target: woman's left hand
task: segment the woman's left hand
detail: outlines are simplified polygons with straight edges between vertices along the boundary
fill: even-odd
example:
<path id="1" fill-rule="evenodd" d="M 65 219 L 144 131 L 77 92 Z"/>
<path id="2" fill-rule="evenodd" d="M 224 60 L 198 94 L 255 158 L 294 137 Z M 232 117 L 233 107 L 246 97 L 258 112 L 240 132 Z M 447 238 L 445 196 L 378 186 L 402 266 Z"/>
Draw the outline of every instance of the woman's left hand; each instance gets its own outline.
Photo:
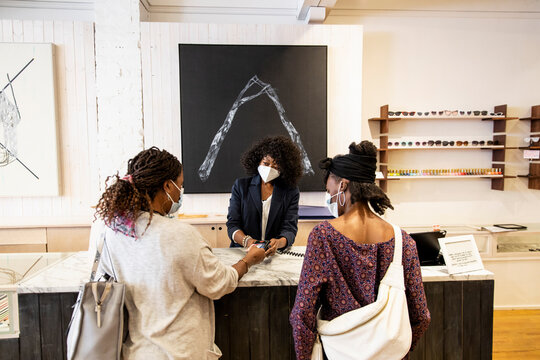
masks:
<path id="1" fill-rule="evenodd" d="M 280 238 L 282 239 L 271 239 L 269 243 L 269 247 L 266 251 L 265 255 L 267 257 L 275 255 L 277 249 L 286 246 L 287 242 L 288 241 L 284 238 Z"/>

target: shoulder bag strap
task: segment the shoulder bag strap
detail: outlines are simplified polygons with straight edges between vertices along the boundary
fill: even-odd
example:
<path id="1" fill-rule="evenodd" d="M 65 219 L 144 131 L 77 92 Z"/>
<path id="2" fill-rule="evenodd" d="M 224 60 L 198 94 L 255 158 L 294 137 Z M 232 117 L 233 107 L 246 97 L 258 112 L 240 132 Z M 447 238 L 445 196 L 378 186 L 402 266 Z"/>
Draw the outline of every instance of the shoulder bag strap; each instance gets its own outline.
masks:
<path id="1" fill-rule="evenodd" d="M 90 282 L 94 281 L 94 280 L 100 260 L 102 251 L 104 245 L 105 239 L 106 228 L 105 227 L 103 231 L 101 234 L 98 242 L 96 245 L 96 251 L 94 259 L 91 273 L 90 278 Z"/>
<path id="2" fill-rule="evenodd" d="M 117 277 L 114 269 L 114 265 L 110 256 L 110 251 L 106 242 L 106 233 L 107 229 L 106 226 L 100 236 L 100 238 L 96 247 L 96 251 L 94 259 L 91 273 L 90 278 L 90 282 L 94 281 L 97 271 L 103 252 L 103 247 L 107 248 L 107 254 L 113 274 L 112 274 L 115 281 L 117 281 Z"/>
<path id="3" fill-rule="evenodd" d="M 117 281 L 118 278 L 117 277 L 114 269 L 114 265 L 112 259 L 110 255 L 110 251 L 106 242 L 106 239 L 104 239 L 105 249 L 106 247 L 107 253 L 107 257 L 109 258 L 109 262 L 111 267 L 111 269 L 113 273 L 114 281 Z"/>
<path id="4" fill-rule="evenodd" d="M 394 230 L 394 240 L 395 242 L 394 251 L 392 263 L 394 263 L 397 265 L 402 265 L 402 233 L 400 227 L 397 226 L 393 224 L 391 224 Z"/>
<path id="5" fill-rule="evenodd" d="M 387 270 L 381 282 L 389 286 L 400 289 L 405 290 L 404 283 L 404 278 L 402 260 L 402 254 L 403 250 L 402 241 L 402 235 L 401 230 L 398 226 L 391 224 L 394 229 L 394 252 L 392 261 Z"/>

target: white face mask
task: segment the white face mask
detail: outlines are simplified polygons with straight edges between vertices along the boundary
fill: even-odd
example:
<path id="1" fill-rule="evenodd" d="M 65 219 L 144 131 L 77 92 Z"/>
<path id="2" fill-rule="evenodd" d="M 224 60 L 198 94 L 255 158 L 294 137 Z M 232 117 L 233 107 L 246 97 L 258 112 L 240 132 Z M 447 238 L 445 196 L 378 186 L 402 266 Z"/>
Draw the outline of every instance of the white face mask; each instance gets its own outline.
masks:
<path id="1" fill-rule="evenodd" d="M 336 202 L 332 203 L 331 201 L 333 197 L 339 196 L 344 191 L 337 191 L 339 192 L 334 195 L 330 195 L 329 193 L 326 193 L 325 197 L 325 201 L 326 205 L 330 212 L 332 216 L 336 218 L 339 216 L 338 209 L 338 203 L 337 199 Z M 338 188 L 338 189 L 341 188 L 341 181 Z"/>
<path id="2" fill-rule="evenodd" d="M 181 189 L 177 186 L 175 182 L 173 181 L 174 186 L 180 191 L 180 196 L 177 202 L 173 201 L 172 197 L 167 193 L 166 193 L 172 203 L 171 207 L 167 214 L 169 216 L 173 214 L 179 210 L 182 204 L 184 188 Z"/>
<path id="3" fill-rule="evenodd" d="M 258 166 L 258 171 L 262 179 L 265 183 L 267 183 L 275 179 L 280 175 L 279 171 L 271 167 L 260 165 Z"/>

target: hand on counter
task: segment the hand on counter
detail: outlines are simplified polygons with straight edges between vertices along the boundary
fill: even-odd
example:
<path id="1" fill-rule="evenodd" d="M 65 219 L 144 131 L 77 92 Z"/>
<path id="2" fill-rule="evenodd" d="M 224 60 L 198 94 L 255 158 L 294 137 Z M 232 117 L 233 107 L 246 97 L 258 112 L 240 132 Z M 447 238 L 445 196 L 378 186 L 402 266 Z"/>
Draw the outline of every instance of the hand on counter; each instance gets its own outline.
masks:
<path id="1" fill-rule="evenodd" d="M 248 249 L 247 254 L 242 259 L 232 266 L 238 273 L 238 277 L 239 279 L 248 272 L 249 268 L 254 265 L 260 263 L 265 257 L 265 251 L 257 246 L 251 245 Z"/>
<path id="2" fill-rule="evenodd" d="M 262 249 L 256 246 L 250 246 L 248 251 L 244 258 L 244 259 L 250 267 L 263 261 L 265 257 L 265 253 L 264 249 Z"/>
<path id="3" fill-rule="evenodd" d="M 282 237 L 284 238 L 276 239 L 271 239 L 269 243 L 269 247 L 266 251 L 265 255 L 267 257 L 275 255 L 276 252 L 278 248 L 282 248 L 286 246 L 287 242 L 286 238 Z"/>

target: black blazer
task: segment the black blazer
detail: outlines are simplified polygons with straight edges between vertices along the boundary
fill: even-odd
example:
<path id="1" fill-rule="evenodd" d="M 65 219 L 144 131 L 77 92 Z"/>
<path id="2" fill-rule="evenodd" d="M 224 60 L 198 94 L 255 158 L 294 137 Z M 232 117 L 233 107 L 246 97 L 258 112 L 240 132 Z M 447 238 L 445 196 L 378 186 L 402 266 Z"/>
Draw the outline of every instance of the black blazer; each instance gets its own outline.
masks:
<path id="1" fill-rule="evenodd" d="M 262 205 L 260 185 L 262 180 L 258 174 L 251 177 L 237 179 L 232 187 L 227 219 L 228 234 L 231 241 L 231 247 L 236 247 L 240 246 L 232 240 L 233 233 L 237 230 L 243 230 L 245 234 L 249 235 L 258 240 L 261 239 Z M 286 187 L 275 181 L 274 186 L 266 230 L 265 239 L 285 237 L 287 240 L 287 246 L 291 246 L 294 242 L 298 227 L 298 214 L 299 192 L 298 187 Z"/>

